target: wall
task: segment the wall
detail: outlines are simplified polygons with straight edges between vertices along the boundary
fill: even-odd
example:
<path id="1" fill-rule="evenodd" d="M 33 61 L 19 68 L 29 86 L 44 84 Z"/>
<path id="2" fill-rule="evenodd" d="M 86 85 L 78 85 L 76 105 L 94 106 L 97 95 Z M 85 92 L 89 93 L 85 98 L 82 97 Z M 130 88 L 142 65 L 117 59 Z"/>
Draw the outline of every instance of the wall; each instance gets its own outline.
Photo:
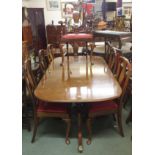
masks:
<path id="1" fill-rule="evenodd" d="M 122 2 L 132 2 L 132 0 L 122 0 Z"/>
<path id="2" fill-rule="evenodd" d="M 44 8 L 44 9 L 45 25 L 47 25 L 52 23 L 52 20 L 54 20 L 54 24 L 58 24 L 58 21 L 62 20 L 61 13 L 61 7 L 60 10 L 56 11 L 51 11 L 47 10 L 46 4 L 46 0 L 22 0 L 22 5 L 23 7 L 34 8 Z M 96 11 L 100 11 L 101 9 L 102 0 L 96 0 L 97 4 L 95 5 L 95 9 Z M 109 20 L 112 20 L 115 15 L 115 13 L 113 12 L 109 12 L 108 14 L 107 12 L 107 17 L 108 15 Z M 132 0 L 122 0 L 125 6 L 126 5 L 131 5 Z M 66 1 L 73 1 L 75 2 L 79 0 L 60 0 L 61 2 Z M 108 2 L 117 2 L 117 0 L 105 0 Z M 124 3 L 124 2 L 128 2 L 129 3 Z"/>
<path id="3" fill-rule="evenodd" d="M 61 7 L 60 5 L 60 10 L 55 11 L 51 11 L 47 10 L 46 4 L 46 0 L 22 0 L 22 5 L 23 7 L 34 8 L 44 8 L 45 26 L 46 25 L 51 24 L 53 19 L 54 23 L 54 24 L 58 24 L 58 21 L 62 20 L 61 13 Z M 62 2 L 67 0 L 61 0 L 61 2 Z M 78 1 L 76 0 L 69 0 L 72 1 Z"/>

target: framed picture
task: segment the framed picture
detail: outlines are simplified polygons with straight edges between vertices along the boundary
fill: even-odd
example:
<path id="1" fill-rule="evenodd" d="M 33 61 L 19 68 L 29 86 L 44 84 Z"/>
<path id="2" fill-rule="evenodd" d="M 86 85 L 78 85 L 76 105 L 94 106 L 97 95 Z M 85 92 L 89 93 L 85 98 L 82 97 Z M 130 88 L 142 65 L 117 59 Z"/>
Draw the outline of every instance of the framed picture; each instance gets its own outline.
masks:
<path id="1" fill-rule="evenodd" d="M 60 10 L 60 0 L 46 0 L 47 6 L 47 10 L 51 11 Z"/>
<path id="2" fill-rule="evenodd" d="M 132 8 L 130 7 L 124 7 L 123 10 L 125 17 L 125 18 L 130 19 L 131 17 L 132 12 Z"/>
<path id="3" fill-rule="evenodd" d="M 79 11 L 79 4 L 75 2 L 61 2 L 61 14 L 63 18 L 70 17 L 70 19 L 73 15 L 74 10 L 75 11 Z"/>

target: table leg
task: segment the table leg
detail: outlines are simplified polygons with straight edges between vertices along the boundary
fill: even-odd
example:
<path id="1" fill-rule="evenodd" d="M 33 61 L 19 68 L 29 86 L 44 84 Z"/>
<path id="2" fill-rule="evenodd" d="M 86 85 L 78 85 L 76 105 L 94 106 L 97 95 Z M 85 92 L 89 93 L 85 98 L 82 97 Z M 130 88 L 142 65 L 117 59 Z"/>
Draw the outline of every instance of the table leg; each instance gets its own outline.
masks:
<path id="1" fill-rule="evenodd" d="M 119 44 L 119 49 L 123 48 L 122 47 L 122 43 L 120 38 L 118 39 L 119 41 L 118 40 Z"/>
<path id="2" fill-rule="evenodd" d="M 78 152 L 81 152 L 79 153 L 83 152 L 83 146 L 82 141 L 82 137 L 81 124 L 81 114 L 79 111 L 78 116 Z"/>

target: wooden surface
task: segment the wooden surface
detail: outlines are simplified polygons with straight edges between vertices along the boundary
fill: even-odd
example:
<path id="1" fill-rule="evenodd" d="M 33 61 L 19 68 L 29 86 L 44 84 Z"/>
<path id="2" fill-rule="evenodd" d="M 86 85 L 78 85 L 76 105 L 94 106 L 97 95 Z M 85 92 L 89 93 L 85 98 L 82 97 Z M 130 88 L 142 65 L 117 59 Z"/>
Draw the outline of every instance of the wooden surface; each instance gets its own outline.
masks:
<path id="1" fill-rule="evenodd" d="M 119 43 L 119 47 L 117 48 L 121 49 L 122 45 L 122 41 L 132 41 L 132 32 L 117 31 L 107 30 L 97 30 L 93 32 L 94 38 L 98 37 L 96 38 L 100 37 L 104 38 L 105 42 L 108 41 L 117 41 Z"/>
<path id="2" fill-rule="evenodd" d="M 94 35 L 103 36 L 103 37 L 106 36 L 110 36 L 108 37 L 112 36 L 125 37 L 131 37 L 132 35 L 132 33 L 130 32 L 119 31 L 105 30 L 97 30 L 93 32 Z"/>
<path id="3" fill-rule="evenodd" d="M 55 102 L 66 102 L 70 103 L 75 102 L 86 102 L 103 101 L 111 99 L 118 98 L 121 94 L 122 90 L 118 83 L 114 78 L 113 75 L 109 69 L 103 58 L 99 57 L 93 57 L 93 59 L 94 65 L 90 65 L 90 64 L 89 60 L 86 64 L 86 57 L 82 56 L 78 56 L 76 57 L 70 56 L 70 69 L 69 71 L 70 75 L 68 78 L 67 59 L 65 56 L 64 66 L 60 66 L 61 60 L 61 58 L 58 58 L 54 59 L 54 66 L 50 65 L 46 72 L 46 73 L 43 77 L 35 90 L 35 96 L 40 99 L 44 101 Z"/>

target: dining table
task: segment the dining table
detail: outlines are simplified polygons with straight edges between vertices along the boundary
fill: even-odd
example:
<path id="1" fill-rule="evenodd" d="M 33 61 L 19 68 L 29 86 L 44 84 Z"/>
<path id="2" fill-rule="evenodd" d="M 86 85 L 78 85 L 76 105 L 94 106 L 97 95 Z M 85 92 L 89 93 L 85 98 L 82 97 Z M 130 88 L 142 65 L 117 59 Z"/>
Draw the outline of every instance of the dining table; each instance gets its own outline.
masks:
<path id="1" fill-rule="evenodd" d="M 92 56 L 93 62 L 93 66 L 86 56 L 70 56 L 70 70 L 68 70 L 67 64 L 67 58 L 65 55 L 64 60 L 64 65 L 60 67 L 61 58 L 59 57 L 55 58 L 53 63 L 50 64 L 42 78 L 39 83 L 34 92 L 35 96 L 39 99 L 50 103 L 54 102 L 58 104 L 61 103 L 73 104 L 73 103 L 77 105 L 93 103 L 103 101 L 112 100 L 120 97 L 122 90 L 119 84 L 115 78 L 103 57 L 99 56 Z M 78 147 L 77 147 L 79 152 L 83 152 L 84 147 L 83 146 L 82 138 L 81 119 L 81 112 L 79 111 L 77 116 L 78 122 L 78 135 L 77 133 L 78 141 Z"/>

